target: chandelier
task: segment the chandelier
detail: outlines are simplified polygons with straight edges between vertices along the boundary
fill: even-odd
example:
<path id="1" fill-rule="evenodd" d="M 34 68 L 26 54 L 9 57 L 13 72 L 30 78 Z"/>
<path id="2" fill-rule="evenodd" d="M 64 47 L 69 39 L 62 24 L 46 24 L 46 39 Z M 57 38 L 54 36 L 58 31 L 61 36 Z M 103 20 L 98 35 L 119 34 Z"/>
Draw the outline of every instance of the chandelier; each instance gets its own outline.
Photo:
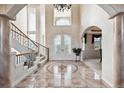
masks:
<path id="1" fill-rule="evenodd" d="M 72 5 L 70 4 L 53 4 L 53 5 L 58 11 L 63 12 L 66 10 L 72 9 L 71 8 Z"/>

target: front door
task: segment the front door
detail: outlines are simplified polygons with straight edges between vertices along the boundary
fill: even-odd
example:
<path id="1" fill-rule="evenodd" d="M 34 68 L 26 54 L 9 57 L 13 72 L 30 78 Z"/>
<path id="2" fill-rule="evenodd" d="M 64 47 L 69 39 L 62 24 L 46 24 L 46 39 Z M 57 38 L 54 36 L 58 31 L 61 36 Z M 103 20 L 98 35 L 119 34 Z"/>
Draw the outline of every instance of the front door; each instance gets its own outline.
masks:
<path id="1" fill-rule="evenodd" d="M 63 34 L 61 35 L 56 35 L 55 39 L 54 40 L 54 59 L 57 60 L 69 60 L 72 50 L 71 49 L 71 36 Z"/>

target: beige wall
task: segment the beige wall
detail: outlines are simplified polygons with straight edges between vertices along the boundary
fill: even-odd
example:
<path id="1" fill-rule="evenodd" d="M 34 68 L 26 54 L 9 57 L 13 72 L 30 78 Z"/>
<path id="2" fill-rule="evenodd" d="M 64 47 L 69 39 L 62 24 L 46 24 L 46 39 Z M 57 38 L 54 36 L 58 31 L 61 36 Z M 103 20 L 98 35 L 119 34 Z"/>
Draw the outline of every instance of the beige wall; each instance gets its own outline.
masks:
<path id="1" fill-rule="evenodd" d="M 102 56 L 102 79 L 108 83 L 109 85 L 114 86 L 112 85 L 113 83 L 113 23 L 112 25 L 113 21 L 114 20 L 109 20 L 109 18 L 108 20 L 109 16 L 102 8 L 97 5 L 81 5 L 81 34 L 82 34 L 84 30 L 85 32 L 85 29 L 91 26 L 96 26 L 100 28 L 101 30 L 102 28 L 102 50 L 103 48 Z"/>
<path id="2" fill-rule="evenodd" d="M 77 47 L 79 47 L 79 42 L 80 26 L 79 22 L 80 23 L 79 21 L 80 19 L 79 10 L 79 5 L 72 5 L 72 24 L 71 26 L 63 27 L 58 27 L 53 25 L 53 19 L 54 21 L 53 16 L 53 5 L 46 5 L 46 40 L 47 38 L 46 43 L 47 47 L 51 48 L 50 49 L 50 60 L 57 60 L 57 58 L 55 58 L 54 53 L 54 46 L 53 41 L 54 37 L 58 34 L 67 34 L 71 36 L 72 38 L 72 48 Z M 62 60 L 75 60 L 75 56 L 72 52 L 68 57 L 67 59 L 63 54 L 61 57 Z"/>

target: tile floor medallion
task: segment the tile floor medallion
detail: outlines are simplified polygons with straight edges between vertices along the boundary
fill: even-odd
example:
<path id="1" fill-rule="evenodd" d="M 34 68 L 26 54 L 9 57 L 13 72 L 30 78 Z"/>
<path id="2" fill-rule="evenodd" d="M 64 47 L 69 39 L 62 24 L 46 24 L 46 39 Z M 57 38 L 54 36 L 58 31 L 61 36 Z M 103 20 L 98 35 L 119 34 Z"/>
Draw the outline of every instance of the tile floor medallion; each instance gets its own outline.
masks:
<path id="1" fill-rule="evenodd" d="M 87 66 L 82 62 L 78 62 L 64 61 L 52 61 L 45 64 L 43 68 L 38 69 L 38 71 L 25 78 L 25 79 L 15 86 L 17 88 L 105 88 L 106 86 L 102 83 L 101 76 L 95 72 L 93 71 Z"/>

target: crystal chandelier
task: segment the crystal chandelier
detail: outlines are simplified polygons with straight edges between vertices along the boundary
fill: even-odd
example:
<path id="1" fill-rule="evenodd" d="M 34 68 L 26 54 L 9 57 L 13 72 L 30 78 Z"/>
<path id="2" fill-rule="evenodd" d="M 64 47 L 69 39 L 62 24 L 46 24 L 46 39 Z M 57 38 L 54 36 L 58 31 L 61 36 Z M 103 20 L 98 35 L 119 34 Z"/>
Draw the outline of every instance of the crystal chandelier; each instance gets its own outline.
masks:
<path id="1" fill-rule="evenodd" d="M 53 5 L 58 11 L 63 12 L 66 10 L 72 9 L 71 8 L 72 5 L 70 4 L 53 4 Z"/>

